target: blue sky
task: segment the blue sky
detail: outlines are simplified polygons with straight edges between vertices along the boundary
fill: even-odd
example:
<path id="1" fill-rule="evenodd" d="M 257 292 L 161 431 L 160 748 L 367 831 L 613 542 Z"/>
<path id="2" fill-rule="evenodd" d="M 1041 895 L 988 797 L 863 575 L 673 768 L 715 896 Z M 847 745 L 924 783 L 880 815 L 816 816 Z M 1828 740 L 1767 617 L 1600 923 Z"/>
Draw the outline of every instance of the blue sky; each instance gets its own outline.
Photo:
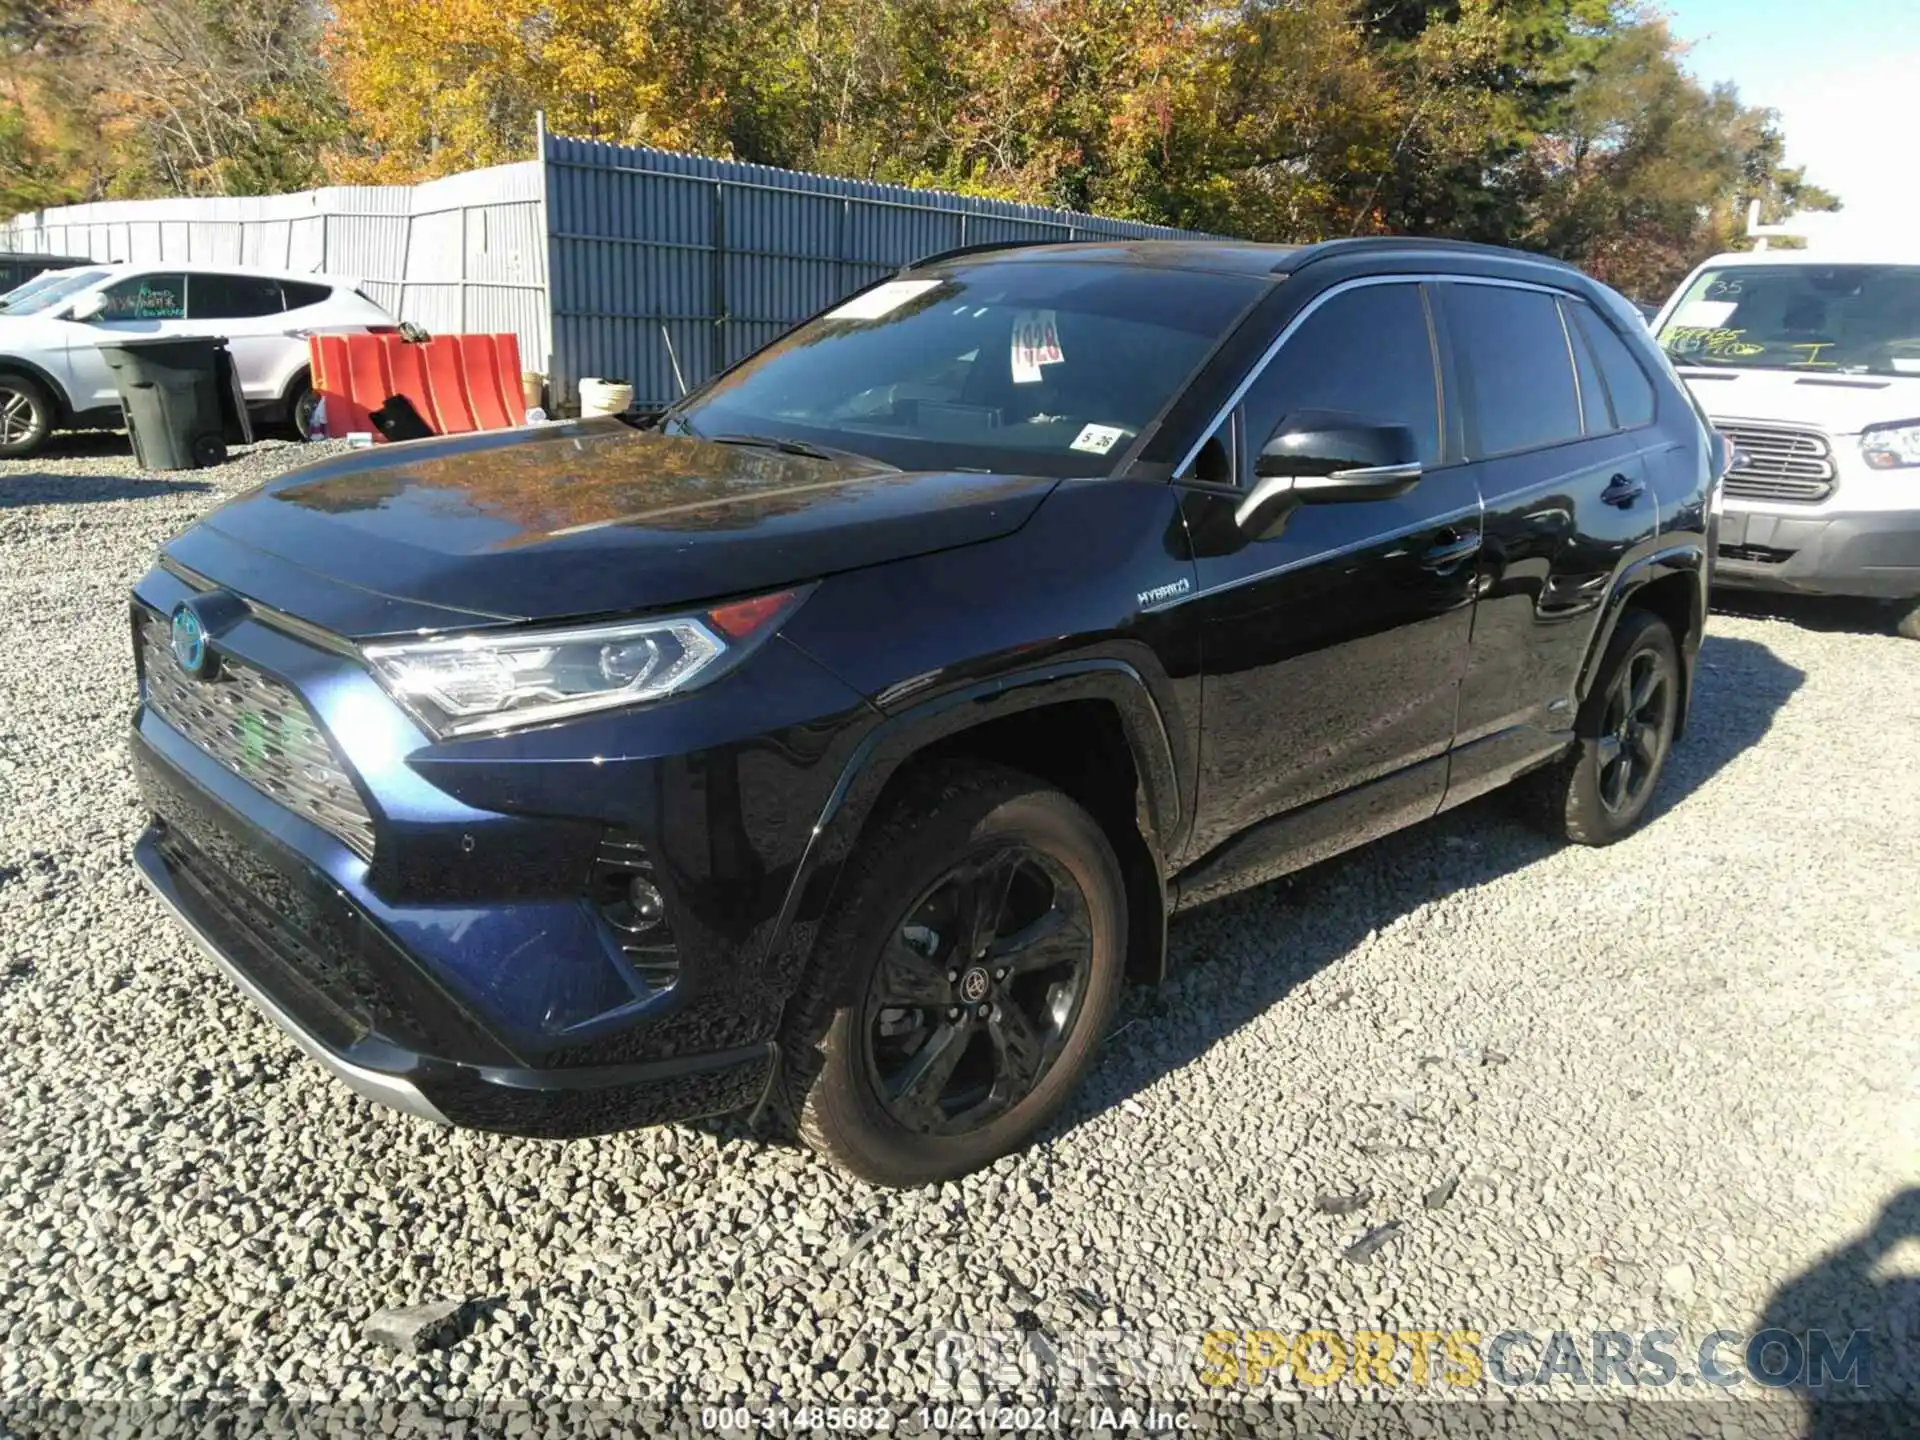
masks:
<path id="1" fill-rule="evenodd" d="M 1841 194 L 1853 222 L 1920 231 L 1920 130 L 1914 125 L 1920 88 L 1920 0 L 1662 0 L 1673 33 L 1692 46 L 1684 62 L 1701 81 L 1733 80 L 1746 102 L 1778 109 L 1791 163 L 1806 165 L 1809 178 Z"/>

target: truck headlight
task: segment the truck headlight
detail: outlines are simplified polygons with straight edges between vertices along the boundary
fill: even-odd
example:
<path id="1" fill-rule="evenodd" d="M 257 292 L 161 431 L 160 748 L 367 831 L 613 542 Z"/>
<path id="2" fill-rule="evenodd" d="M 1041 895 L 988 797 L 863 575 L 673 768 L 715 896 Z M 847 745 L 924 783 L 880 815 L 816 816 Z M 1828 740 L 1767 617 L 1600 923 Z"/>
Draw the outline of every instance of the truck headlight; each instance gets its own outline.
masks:
<path id="1" fill-rule="evenodd" d="M 707 684 L 733 668 L 774 631 L 805 593 L 792 589 L 676 616 L 558 628 L 487 631 L 365 646 L 363 652 L 380 684 L 437 737 L 498 731 L 665 699 Z"/>
<path id="2" fill-rule="evenodd" d="M 1862 452 L 1867 464 L 1874 469 L 1893 469 L 1920 465 L 1920 419 L 1868 428 L 1861 435 Z"/>

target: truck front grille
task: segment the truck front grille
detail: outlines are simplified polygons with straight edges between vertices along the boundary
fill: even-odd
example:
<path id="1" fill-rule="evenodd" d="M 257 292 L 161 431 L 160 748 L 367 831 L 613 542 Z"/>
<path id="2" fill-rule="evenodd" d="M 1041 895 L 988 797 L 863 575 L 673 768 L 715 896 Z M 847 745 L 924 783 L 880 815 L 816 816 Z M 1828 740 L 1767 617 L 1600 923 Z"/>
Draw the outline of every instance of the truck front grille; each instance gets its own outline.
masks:
<path id="1" fill-rule="evenodd" d="M 373 855 L 375 839 L 373 820 L 341 761 L 299 697 L 282 683 L 243 662 L 222 656 L 218 670 L 208 679 L 192 679 L 177 666 L 169 646 L 169 626 L 164 617 L 142 610 L 138 628 L 147 701 L 155 713 L 213 759 L 291 811 L 323 829 L 367 859 Z"/>
<path id="2" fill-rule="evenodd" d="M 1725 478 L 1725 493 L 1730 497 L 1760 501 L 1814 504 L 1827 499 L 1835 490 L 1836 472 L 1828 437 L 1815 431 L 1716 422 L 1716 427 L 1737 449 L 1736 465 Z"/>

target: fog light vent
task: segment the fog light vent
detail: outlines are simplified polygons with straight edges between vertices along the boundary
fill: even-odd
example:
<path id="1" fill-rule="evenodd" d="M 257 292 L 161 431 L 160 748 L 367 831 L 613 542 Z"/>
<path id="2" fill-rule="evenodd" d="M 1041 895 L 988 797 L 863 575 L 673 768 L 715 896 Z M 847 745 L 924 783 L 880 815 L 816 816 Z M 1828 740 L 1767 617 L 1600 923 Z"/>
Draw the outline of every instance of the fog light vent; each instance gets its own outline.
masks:
<path id="1" fill-rule="evenodd" d="M 679 959 L 665 898 L 656 882 L 653 862 L 637 839 L 619 830 L 608 830 L 598 846 L 591 894 L 602 918 L 643 984 L 655 989 L 669 988 L 679 977 Z"/>

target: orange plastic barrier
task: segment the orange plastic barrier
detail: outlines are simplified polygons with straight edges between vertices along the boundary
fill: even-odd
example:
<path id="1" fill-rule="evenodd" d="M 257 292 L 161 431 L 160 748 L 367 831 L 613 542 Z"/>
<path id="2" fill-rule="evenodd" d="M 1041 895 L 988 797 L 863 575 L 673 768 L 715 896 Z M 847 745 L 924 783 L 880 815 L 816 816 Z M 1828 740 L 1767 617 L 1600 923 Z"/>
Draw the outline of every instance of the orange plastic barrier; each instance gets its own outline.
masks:
<path id="1" fill-rule="evenodd" d="M 395 396 L 404 396 L 435 433 L 450 434 L 505 428 L 518 424 L 524 412 L 517 338 L 513 334 L 436 336 L 422 343 L 410 343 L 396 333 L 310 336 L 310 363 L 313 388 L 325 400 L 327 432 L 335 437 L 354 431 L 372 432 L 377 443 L 381 438 L 370 416 Z"/>

